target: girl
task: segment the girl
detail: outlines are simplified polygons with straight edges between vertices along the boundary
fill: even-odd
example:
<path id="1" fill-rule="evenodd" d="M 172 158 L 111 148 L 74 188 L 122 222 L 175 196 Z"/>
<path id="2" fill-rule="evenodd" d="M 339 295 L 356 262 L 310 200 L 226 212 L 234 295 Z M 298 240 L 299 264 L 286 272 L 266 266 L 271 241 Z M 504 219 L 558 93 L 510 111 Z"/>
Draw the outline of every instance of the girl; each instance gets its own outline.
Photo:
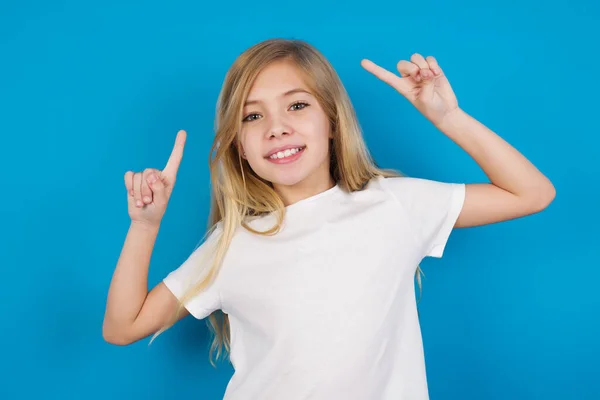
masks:
<path id="1" fill-rule="evenodd" d="M 420 262 L 425 256 L 441 257 L 452 229 L 495 223 L 539 212 L 555 198 L 554 186 L 524 156 L 461 109 L 446 77 L 434 58 L 417 55 L 398 63 L 400 77 L 364 59 L 362 67 L 403 94 L 430 122 L 473 157 L 492 182 L 484 184 L 457 184 L 405 177 L 393 171 L 378 169 L 368 153 L 349 97 L 331 65 L 316 49 L 302 41 L 276 39 L 258 43 L 240 55 L 228 72 L 218 102 L 215 139 L 210 162 L 213 204 L 207 237 L 183 264 L 148 292 L 147 281 L 148 266 L 160 223 L 174 186 L 187 133 L 179 131 L 171 156 L 163 170 L 150 169 L 125 175 L 131 224 L 109 290 L 102 335 L 110 343 L 124 345 L 161 332 L 189 313 L 199 319 L 208 318 L 215 335 L 211 352 L 220 355 L 225 347 L 235 371 L 224 396 L 228 400 L 273 399 L 428 399 L 428 393 L 421 337 L 413 283 Z"/>

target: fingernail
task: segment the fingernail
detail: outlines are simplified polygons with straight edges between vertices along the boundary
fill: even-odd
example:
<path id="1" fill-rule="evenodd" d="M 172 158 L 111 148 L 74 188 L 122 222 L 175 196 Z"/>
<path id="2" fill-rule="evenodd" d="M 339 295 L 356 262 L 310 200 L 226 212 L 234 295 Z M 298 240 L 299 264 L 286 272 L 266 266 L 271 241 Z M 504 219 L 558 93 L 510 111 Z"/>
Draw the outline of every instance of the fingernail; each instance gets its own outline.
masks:
<path id="1" fill-rule="evenodd" d="M 156 175 L 155 174 L 151 174 L 148 178 L 149 183 L 154 183 L 157 179 Z"/>
<path id="2" fill-rule="evenodd" d="M 143 199 L 145 203 L 150 203 L 151 199 L 149 198 L 151 197 L 145 196 Z"/>
<path id="3" fill-rule="evenodd" d="M 141 201 L 139 200 L 137 200 L 136 203 L 137 206 L 140 207 L 143 205 Z"/>

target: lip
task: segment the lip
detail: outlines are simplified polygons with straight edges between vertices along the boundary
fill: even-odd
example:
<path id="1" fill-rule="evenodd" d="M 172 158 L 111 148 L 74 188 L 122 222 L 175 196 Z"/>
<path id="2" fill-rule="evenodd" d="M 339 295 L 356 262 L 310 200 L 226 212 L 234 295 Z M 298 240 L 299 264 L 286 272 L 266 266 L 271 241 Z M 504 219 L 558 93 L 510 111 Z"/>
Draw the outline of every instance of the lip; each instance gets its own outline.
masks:
<path id="1" fill-rule="evenodd" d="M 282 146 L 271 150 L 263 157 L 268 158 L 272 155 L 281 151 L 284 151 L 288 149 L 301 148 L 306 147 L 303 145 L 285 145 L 287 146 Z"/>
<path id="2" fill-rule="evenodd" d="M 267 162 L 272 163 L 276 165 L 289 165 L 294 163 L 301 158 L 304 154 L 306 150 L 306 147 L 303 147 L 301 151 L 295 153 L 289 156 L 282 158 L 274 157 L 276 158 L 269 158 L 271 157 L 266 158 Z"/>

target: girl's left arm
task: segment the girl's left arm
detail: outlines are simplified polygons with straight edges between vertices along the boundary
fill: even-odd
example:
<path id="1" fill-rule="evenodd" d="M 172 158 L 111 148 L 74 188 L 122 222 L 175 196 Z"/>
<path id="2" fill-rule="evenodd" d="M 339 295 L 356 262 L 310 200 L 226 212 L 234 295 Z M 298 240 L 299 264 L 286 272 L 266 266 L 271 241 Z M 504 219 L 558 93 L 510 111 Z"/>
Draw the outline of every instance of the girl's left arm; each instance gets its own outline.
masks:
<path id="1" fill-rule="evenodd" d="M 428 119 L 440 130 L 469 154 L 484 171 L 492 183 L 467 184 L 464 202 L 461 212 L 454 227 L 466 227 L 484 225 L 513 219 L 539 212 L 549 205 L 555 196 L 555 188 L 548 178 L 541 173 L 538 169 L 513 147 L 485 126 L 464 112 L 458 105 L 457 98 L 445 74 L 433 56 L 424 57 L 416 52 L 409 60 L 401 60 L 397 65 L 399 76 L 365 59 L 361 64 L 365 69 L 394 88 L 407 99 Z"/>
<path id="2" fill-rule="evenodd" d="M 445 116 L 436 126 L 447 136 L 469 154 L 492 182 L 467 184 L 463 208 L 454 227 L 468 227 L 489 224 L 518 218 L 540 212 L 552 202 L 555 196 L 555 189 L 551 181 L 536 168 L 531 162 L 512 146 L 491 130 L 458 107 Z"/>

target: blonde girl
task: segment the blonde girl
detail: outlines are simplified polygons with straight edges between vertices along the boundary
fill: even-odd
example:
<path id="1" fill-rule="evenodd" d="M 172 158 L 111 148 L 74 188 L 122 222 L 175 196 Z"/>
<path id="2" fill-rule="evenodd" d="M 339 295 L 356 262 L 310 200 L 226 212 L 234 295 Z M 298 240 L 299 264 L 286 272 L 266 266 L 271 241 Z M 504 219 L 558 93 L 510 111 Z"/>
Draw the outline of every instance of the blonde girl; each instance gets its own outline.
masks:
<path id="1" fill-rule="evenodd" d="M 415 54 L 397 64 L 399 76 L 365 59 L 361 67 L 398 91 L 424 115 L 436 128 L 468 153 L 488 176 L 490 183 L 447 183 L 409 177 L 376 166 L 367 150 L 351 101 L 333 67 L 313 46 L 301 40 L 272 39 L 256 44 L 241 54 L 227 73 L 218 102 L 215 140 L 209 156 L 213 198 L 208 235 L 183 264 L 171 272 L 157 285 L 148 291 L 147 274 L 154 243 L 175 182 L 186 139 L 186 131 L 179 131 L 169 160 L 163 170 L 151 169 L 125 173 L 130 226 L 109 290 L 103 330 L 105 340 L 123 346 L 163 331 L 188 314 L 208 320 L 215 335 L 210 355 L 228 355 L 235 371 L 224 393 L 227 400 L 364 399 L 428 399 L 428 391 L 414 285 L 423 257 L 441 257 L 452 229 L 495 223 L 536 213 L 546 208 L 556 195 L 552 183 L 512 146 L 461 109 L 448 80 L 434 57 Z"/>

